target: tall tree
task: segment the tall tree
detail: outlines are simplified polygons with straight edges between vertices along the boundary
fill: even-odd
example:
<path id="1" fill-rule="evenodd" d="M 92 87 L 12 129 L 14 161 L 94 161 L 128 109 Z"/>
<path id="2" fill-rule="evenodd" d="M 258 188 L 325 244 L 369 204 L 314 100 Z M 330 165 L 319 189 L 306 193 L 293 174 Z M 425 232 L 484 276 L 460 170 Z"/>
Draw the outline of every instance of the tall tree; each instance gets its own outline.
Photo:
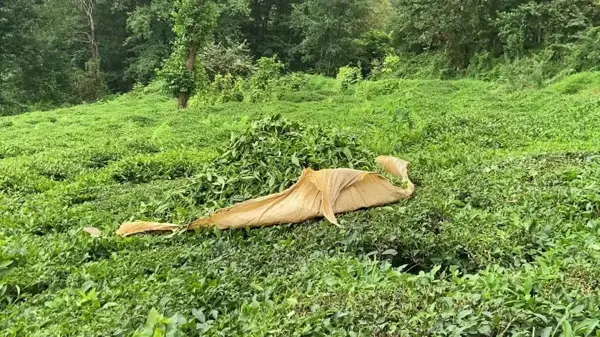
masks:
<path id="1" fill-rule="evenodd" d="M 89 60 L 86 64 L 86 75 L 89 76 L 90 83 L 87 84 L 96 90 L 90 91 L 90 96 L 86 98 L 93 100 L 97 100 L 103 94 L 104 82 L 103 75 L 101 69 L 101 60 L 97 37 L 97 29 L 95 17 L 95 13 L 97 5 L 97 0 L 78 0 L 79 7 L 82 11 L 87 25 L 87 29 L 83 31 L 85 38 L 85 43 L 89 46 L 90 56 Z"/>
<path id="2" fill-rule="evenodd" d="M 83 11 L 88 25 L 88 32 L 84 32 L 87 37 L 87 43 L 89 44 L 91 55 L 91 60 L 93 60 L 96 66 L 99 73 L 99 64 L 100 56 L 96 34 L 96 25 L 94 17 L 94 12 L 96 8 L 97 0 L 78 0 L 78 4 Z"/>
<path id="3" fill-rule="evenodd" d="M 199 49 L 204 47 L 213 39 L 213 35 L 219 15 L 220 9 L 216 3 L 210 0 L 175 0 L 172 14 L 176 36 L 174 51 L 162 72 L 163 76 L 167 80 L 167 84 L 170 88 L 178 97 L 178 107 L 187 109 L 188 101 L 196 86 L 196 61 Z"/>

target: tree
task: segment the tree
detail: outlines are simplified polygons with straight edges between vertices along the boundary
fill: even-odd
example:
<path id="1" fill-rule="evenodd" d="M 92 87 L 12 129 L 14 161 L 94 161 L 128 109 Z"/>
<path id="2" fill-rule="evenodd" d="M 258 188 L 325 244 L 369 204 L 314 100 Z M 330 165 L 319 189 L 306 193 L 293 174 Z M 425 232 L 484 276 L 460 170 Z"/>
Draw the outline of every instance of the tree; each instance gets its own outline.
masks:
<path id="1" fill-rule="evenodd" d="M 226 47 L 234 47 L 248 38 L 244 33 L 243 27 L 250 19 L 250 13 L 249 2 L 254 0 L 218 0 L 217 2 L 220 8 L 217 24 L 215 28 L 214 35 L 215 42 Z"/>
<path id="2" fill-rule="evenodd" d="M 301 32 L 303 39 L 298 47 L 305 61 L 312 62 L 317 70 L 329 75 L 335 74 L 340 66 L 347 65 L 358 59 L 358 40 L 368 31 L 372 11 L 371 0 L 307 0 L 295 7 L 292 17 L 292 25 Z"/>
<path id="3" fill-rule="evenodd" d="M 89 44 L 91 53 L 91 59 L 95 64 L 96 69 L 99 74 L 99 65 L 100 55 L 98 47 L 98 43 L 96 37 L 96 26 L 94 18 L 94 12 L 96 5 L 97 0 L 78 0 L 78 4 L 83 11 L 89 27 L 89 32 L 84 32 L 87 37 L 87 43 Z"/>
<path id="4" fill-rule="evenodd" d="M 124 74 L 129 62 L 129 47 L 124 44 L 127 32 L 125 24 L 127 19 L 127 12 L 138 4 L 129 0 L 45 0 L 43 11 L 43 27 L 45 38 L 53 43 L 52 49 L 64 56 L 68 61 L 64 66 L 72 73 L 73 93 L 77 101 L 95 101 L 110 92 L 124 92 L 130 90 L 132 81 L 125 78 Z"/>
<path id="5" fill-rule="evenodd" d="M 293 69 L 301 68 L 301 62 L 294 51 L 295 47 L 302 41 L 302 36 L 291 25 L 291 15 L 295 5 L 299 4 L 304 0 L 250 0 L 249 7 L 250 11 L 249 15 L 249 19 L 242 24 L 242 31 L 244 38 L 248 41 L 250 49 L 256 58 L 264 57 L 269 57 L 276 55 Z"/>
<path id="6" fill-rule="evenodd" d="M 554 44 L 570 43 L 577 39 L 581 33 L 590 27 L 597 25 L 600 20 L 600 3 L 596 0 L 407 0 L 393 0 L 394 12 L 391 27 L 393 31 L 394 44 L 400 52 L 420 53 L 430 51 L 442 52 L 455 69 L 464 69 L 469 66 L 471 60 L 477 53 L 488 53 L 494 57 L 505 56 L 512 58 L 522 57 L 533 51 Z"/>
<path id="7" fill-rule="evenodd" d="M 20 99 L 19 88 L 14 88 L 14 83 L 18 81 L 20 75 L 21 62 L 22 56 L 26 54 L 28 35 L 34 25 L 34 20 L 37 15 L 37 9 L 34 1 L 28 0 L 23 1 L 17 0 L 9 0 L 4 2 L 0 8 L 0 115 L 7 114 L 18 108 L 18 102 Z"/>
<path id="8" fill-rule="evenodd" d="M 129 81 L 146 84 L 155 78 L 157 69 L 162 66 L 162 64 L 169 55 L 171 51 L 171 42 L 175 40 L 175 34 L 173 30 L 173 23 L 170 17 L 174 2 L 174 0 L 146 0 L 146 3 L 138 4 L 129 14 L 127 20 L 127 28 L 128 34 L 125 44 L 128 48 L 130 58 L 125 73 L 125 78 Z"/>
<path id="9" fill-rule="evenodd" d="M 468 66 L 470 58 L 477 52 L 488 51 L 497 55 L 501 49 L 497 33 L 494 27 L 494 20 L 496 13 L 512 1 L 496 0 L 394 0 L 395 13 L 392 25 L 394 42 L 400 51 L 417 53 L 440 50 L 444 52 L 454 67 L 461 68 Z"/>
<path id="10" fill-rule="evenodd" d="M 50 18 L 48 13 L 55 9 L 46 3 L 34 0 L 5 0 L 0 7 L 0 114 L 11 114 L 26 111 L 30 105 L 50 105 L 60 102 L 71 102 L 73 98 L 72 71 L 67 53 L 63 51 L 61 38 L 54 35 L 54 29 L 49 26 Z M 69 21 L 69 17 L 62 20 Z"/>
<path id="11" fill-rule="evenodd" d="M 161 73 L 167 82 L 167 84 L 171 91 L 178 96 L 178 107 L 187 109 L 188 101 L 196 86 L 196 61 L 199 49 L 205 46 L 212 40 L 214 31 L 219 14 L 219 6 L 214 2 L 210 0 L 175 0 L 172 15 L 176 37 L 174 51 Z"/>
<path id="12" fill-rule="evenodd" d="M 600 3 L 596 0 L 553 0 L 551 1 L 533 1 L 521 4 L 513 8 L 499 12 L 495 21 L 495 25 L 498 30 L 498 35 L 502 43 L 503 53 L 510 58 L 517 58 L 529 51 L 542 48 L 549 45 L 571 43 L 579 39 L 584 31 L 597 25 L 600 20 Z"/>
<path id="13" fill-rule="evenodd" d="M 105 85 L 101 68 L 101 60 L 97 37 L 96 28 L 95 12 L 97 4 L 97 0 L 77 0 L 77 4 L 82 11 L 88 28 L 82 31 L 84 37 L 85 35 L 85 43 L 89 46 L 90 56 L 89 60 L 85 65 L 85 70 L 84 77 L 87 77 L 83 83 L 80 83 L 80 87 L 85 87 L 86 98 L 93 101 L 99 99 L 103 94 Z"/>

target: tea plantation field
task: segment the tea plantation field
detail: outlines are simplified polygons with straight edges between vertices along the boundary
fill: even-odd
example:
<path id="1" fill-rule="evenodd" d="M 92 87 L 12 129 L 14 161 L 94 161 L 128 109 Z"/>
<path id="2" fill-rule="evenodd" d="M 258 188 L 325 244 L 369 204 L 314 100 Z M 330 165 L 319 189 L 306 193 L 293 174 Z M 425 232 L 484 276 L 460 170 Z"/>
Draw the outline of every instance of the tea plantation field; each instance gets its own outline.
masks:
<path id="1" fill-rule="evenodd" d="M 565 79 L 542 90 L 511 91 L 503 85 L 471 80 L 445 81 L 387 80 L 361 83 L 341 93 L 333 80 L 315 78 L 305 89 L 280 95 L 270 103 L 229 103 L 178 111 L 174 100 L 146 88 L 106 102 L 0 118 L 0 336 L 522 336 L 600 336 L 600 73 L 584 73 Z M 412 199 L 393 205 L 339 216 L 342 228 L 323 221 L 250 230 L 217 231 L 210 229 L 172 235 L 145 235 L 121 239 L 113 234 L 122 221 L 153 220 L 184 224 L 215 209 L 289 187 L 304 166 L 373 168 L 374 157 L 386 153 L 409 160 L 417 192 Z M 101 229 L 104 235 L 96 239 L 81 230 L 90 226 Z"/>

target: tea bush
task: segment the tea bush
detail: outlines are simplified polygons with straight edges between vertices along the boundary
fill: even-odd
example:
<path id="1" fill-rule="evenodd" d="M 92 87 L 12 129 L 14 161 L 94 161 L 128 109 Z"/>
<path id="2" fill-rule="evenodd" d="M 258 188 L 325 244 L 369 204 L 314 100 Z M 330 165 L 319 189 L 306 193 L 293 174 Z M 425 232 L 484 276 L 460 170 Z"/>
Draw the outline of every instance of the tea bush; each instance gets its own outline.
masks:
<path id="1" fill-rule="evenodd" d="M 544 89 L 519 89 L 477 80 L 365 80 L 341 94 L 334 79 L 300 74 L 277 80 L 269 103 L 234 102 L 204 105 L 181 112 L 175 102 L 153 91 L 125 95 L 104 103 L 0 118 L 0 214 L 0 336 L 133 336 L 199 335 L 210 336 L 595 336 L 599 328 L 600 230 L 600 129 L 600 103 L 595 72 L 559 78 Z M 251 230 L 223 231 L 204 229 L 189 233 L 118 238 L 113 233 L 122 222 L 133 220 L 157 220 L 184 224 L 219 207 L 284 189 L 294 183 L 303 168 L 352 167 L 374 171 L 374 157 L 380 154 L 392 154 L 409 160 L 417 191 L 414 198 L 392 205 L 340 215 L 341 228 L 322 220 Z M 96 239 L 80 230 L 93 225 L 104 232 Z"/>

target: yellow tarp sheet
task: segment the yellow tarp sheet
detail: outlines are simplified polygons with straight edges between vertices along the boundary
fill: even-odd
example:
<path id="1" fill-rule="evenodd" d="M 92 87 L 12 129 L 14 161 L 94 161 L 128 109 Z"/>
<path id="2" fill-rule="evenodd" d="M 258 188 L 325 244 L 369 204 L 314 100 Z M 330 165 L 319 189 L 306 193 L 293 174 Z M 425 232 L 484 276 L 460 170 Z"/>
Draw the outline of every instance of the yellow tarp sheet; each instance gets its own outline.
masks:
<path id="1" fill-rule="evenodd" d="M 174 231 L 182 228 L 192 230 L 204 227 L 216 227 L 221 229 L 255 227 L 292 223 L 300 223 L 310 219 L 324 217 L 334 224 L 338 224 L 336 214 L 389 204 L 408 198 L 414 193 L 414 186 L 408 176 L 409 162 L 390 156 L 381 156 L 376 158 L 377 163 L 383 167 L 386 172 L 403 180 L 403 186 L 395 186 L 385 177 L 377 173 L 344 168 L 318 170 L 305 169 L 297 183 L 283 192 L 243 202 L 217 211 L 208 217 L 197 220 L 186 226 L 145 222 L 124 223 L 117 232 L 118 235 L 124 236 L 153 231 Z"/>

